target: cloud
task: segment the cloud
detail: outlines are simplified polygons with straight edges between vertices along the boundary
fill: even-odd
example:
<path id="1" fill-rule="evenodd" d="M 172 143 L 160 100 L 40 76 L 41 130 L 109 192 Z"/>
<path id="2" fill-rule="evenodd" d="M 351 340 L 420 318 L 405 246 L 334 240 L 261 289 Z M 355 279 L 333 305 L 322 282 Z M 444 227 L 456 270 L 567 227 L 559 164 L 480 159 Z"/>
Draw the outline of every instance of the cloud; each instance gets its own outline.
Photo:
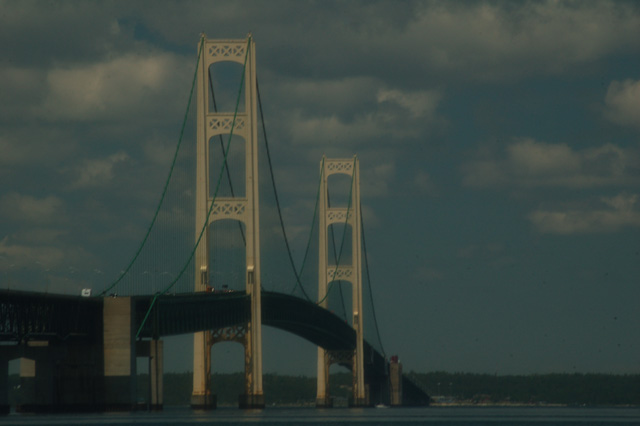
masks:
<path id="1" fill-rule="evenodd" d="M 45 77 L 45 72 L 34 68 L 21 67 L 9 65 L 4 67 L 0 67 L 0 90 L 4 101 L 0 103 L 0 121 L 5 122 L 13 122 L 23 120 L 33 104 L 39 101 L 42 93 L 46 86 Z"/>
<path id="2" fill-rule="evenodd" d="M 393 137 L 396 142 L 403 139 L 414 138 L 429 128 L 429 124 L 436 120 L 436 109 L 443 95 L 438 91 L 404 91 L 397 89 L 378 89 L 375 99 L 376 103 L 367 102 L 372 93 L 362 94 L 362 99 L 356 99 L 352 97 L 350 103 L 355 105 L 350 113 L 354 116 L 341 115 L 334 112 L 334 108 L 330 107 L 326 110 L 310 109 L 304 112 L 299 109 L 291 115 L 289 132 L 293 140 L 316 144 L 335 144 L 346 145 L 347 149 L 355 145 L 374 140 Z"/>
<path id="3" fill-rule="evenodd" d="M 471 5 L 454 3 L 427 3 L 422 6 L 403 34 L 388 38 L 399 49 L 413 49 L 414 55 L 419 55 L 423 64 L 441 71 L 454 73 L 476 79 L 514 77 L 539 73 L 558 73 L 598 59 L 612 52 L 631 47 L 638 49 L 640 45 L 637 39 L 640 34 L 640 16 L 636 8 L 630 5 L 611 2 L 581 3 L 549 1 L 510 4 L 499 2 L 482 2 Z"/>
<path id="4" fill-rule="evenodd" d="M 0 254 L 8 259 L 4 264 L 8 267 L 25 267 L 38 265 L 42 265 L 46 267 L 51 267 L 59 265 L 63 263 L 65 259 L 64 250 L 54 246 L 31 246 L 23 244 L 11 244 L 7 236 L 0 241 Z"/>
<path id="5" fill-rule="evenodd" d="M 389 160 L 385 161 L 382 160 L 373 164 L 369 164 L 364 171 L 361 171 L 361 183 L 363 196 L 368 197 L 379 197 L 388 196 L 390 184 L 392 183 L 396 173 L 396 166 L 395 162 Z"/>
<path id="6" fill-rule="evenodd" d="M 609 87 L 605 99 L 605 116 L 612 121 L 618 124 L 626 126 L 632 126 L 640 128 L 640 81 L 635 81 L 629 79 L 621 82 L 613 81 Z"/>
<path id="7" fill-rule="evenodd" d="M 161 31 L 175 43 L 194 43 L 194 28 L 214 28 L 216 33 L 244 37 L 233 21 L 241 19 L 245 24 L 242 28 L 253 28 L 258 47 L 270 59 L 268 66 L 287 70 L 288 75 L 374 75 L 384 80 L 393 75 L 407 82 L 424 81 L 425 76 L 455 77 L 467 80 L 516 78 L 541 73 L 560 73 L 568 70 L 575 71 L 581 66 L 620 51 L 640 48 L 640 15 L 634 2 L 578 2 L 549 0 L 532 2 L 403 2 L 400 8 L 394 1 L 382 2 L 355 1 L 347 2 L 324 1 L 315 7 L 306 2 L 284 1 L 266 4 L 237 1 L 230 3 L 215 4 L 215 28 L 210 20 L 212 15 L 201 3 L 173 4 L 169 3 L 145 13 L 145 24 L 157 31 Z M 296 19 L 301 16 L 314 16 L 314 20 Z M 179 25 L 184 18 L 191 26 Z"/>
<path id="8" fill-rule="evenodd" d="M 417 190 L 421 193 L 429 195 L 437 195 L 438 192 L 437 187 L 433 181 L 432 177 L 427 173 L 421 170 L 415 174 L 414 178 L 413 183 Z"/>
<path id="9" fill-rule="evenodd" d="M 58 67 L 47 70 L 46 81 L 46 95 L 40 105 L 35 108 L 35 113 L 41 118 L 48 121 L 75 121 L 134 120 L 155 115 L 156 120 L 174 115 L 184 108 L 184 101 L 186 101 L 187 77 L 192 72 L 193 65 L 171 53 L 142 54 L 127 54 L 95 63 Z"/>
<path id="10" fill-rule="evenodd" d="M 28 232 L 5 237 L 0 240 L 0 270 L 9 270 L 16 271 L 21 268 L 26 268 L 30 270 L 38 270 L 49 273 L 49 269 L 64 267 L 70 265 L 81 265 L 85 268 L 92 267 L 96 264 L 95 259 L 84 248 L 67 244 L 60 238 L 64 232 L 54 230 L 38 229 L 38 235 Z"/>
<path id="11" fill-rule="evenodd" d="M 529 214 L 528 218 L 539 231 L 544 233 L 568 235 L 573 234 L 615 232 L 627 227 L 640 228 L 640 206 L 638 202 L 638 194 L 621 194 L 608 198 L 604 197 L 600 199 L 599 205 L 591 208 L 581 208 L 550 210 L 537 210 Z"/>
<path id="12" fill-rule="evenodd" d="M 3 219 L 13 221 L 24 223 L 46 223 L 59 222 L 66 214 L 65 202 L 60 198 L 52 195 L 41 198 L 37 198 L 33 196 L 20 194 L 15 192 L 3 195 L 0 199 L 0 214 Z"/>
<path id="13" fill-rule="evenodd" d="M 75 140 L 68 130 L 34 125 L 10 126 L 3 127 L 3 133 L 0 137 L 0 170 L 12 169 L 17 172 L 19 166 L 23 170 L 34 166 L 40 169 L 47 168 L 56 163 L 70 158 L 77 152 Z"/>
<path id="14" fill-rule="evenodd" d="M 552 144 L 529 139 L 522 139 L 508 145 L 502 155 L 490 153 L 462 165 L 463 183 L 468 186 L 479 187 L 504 186 L 535 187 L 539 186 L 580 187 L 597 187 L 613 185 L 635 185 L 640 183 L 640 154 L 631 148 L 623 148 L 613 144 L 606 144 L 600 147 L 576 150 L 565 144 Z"/>
<path id="15" fill-rule="evenodd" d="M 383 89 L 378 92 L 377 97 L 378 104 L 387 102 L 396 104 L 403 108 L 411 117 L 418 118 L 420 117 L 429 119 L 435 115 L 435 111 L 442 97 L 441 93 L 437 91 L 419 91 L 409 92 L 398 90 L 387 90 Z"/>
<path id="16" fill-rule="evenodd" d="M 423 284 L 431 284 L 443 280 L 445 277 L 445 273 L 441 270 L 435 267 L 425 265 L 421 266 L 417 266 L 411 273 L 412 281 L 419 282 Z"/>
<path id="17" fill-rule="evenodd" d="M 97 159 L 85 160 L 71 172 L 76 176 L 71 187 L 78 188 L 83 188 L 104 186 L 110 183 L 114 179 L 116 167 L 120 164 L 131 161 L 130 156 L 122 150 L 103 159 Z"/>

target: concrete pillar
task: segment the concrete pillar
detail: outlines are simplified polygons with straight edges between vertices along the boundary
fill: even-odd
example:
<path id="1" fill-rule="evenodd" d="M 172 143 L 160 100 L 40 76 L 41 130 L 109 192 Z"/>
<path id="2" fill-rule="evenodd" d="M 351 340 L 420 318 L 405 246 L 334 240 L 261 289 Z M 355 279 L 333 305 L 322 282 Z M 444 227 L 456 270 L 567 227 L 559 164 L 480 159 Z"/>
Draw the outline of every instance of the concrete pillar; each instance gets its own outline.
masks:
<path id="1" fill-rule="evenodd" d="M 206 332 L 199 332 L 194 334 L 194 363 L 193 386 L 191 401 L 191 408 L 199 410 L 208 410 L 216 408 L 216 399 L 211 393 L 210 389 L 211 371 L 211 365 L 210 346 L 208 342 L 209 331 Z"/>
<path id="2" fill-rule="evenodd" d="M 391 358 L 391 363 L 389 364 L 390 384 L 390 402 L 391 406 L 401 406 L 403 402 L 402 385 L 402 364 L 398 360 L 397 355 Z"/>
<path id="3" fill-rule="evenodd" d="M 134 409 L 136 405 L 136 357 L 135 332 L 133 328 L 133 305 L 130 297 L 106 297 L 104 301 L 103 319 L 104 325 L 104 387 L 105 409 L 111 411 L 128 411 Z"/>
<path id="4" fill-rule="evenodd" d="M 8 387 L 9 385 L 8 380 L 9 358 L 0 353 L 0 415 L 5 415 L 9 414 L 10 410 L 10 406 L 8 398 Z"/>
<path id="5" fill-rule="evenodd" d="M 317 387 L 316 408 L 329 408 L 333 407 L 333 399 L 330 395 L 329 390 L 330 357 L 328 352 L 318 346 L 318 366 Z"/>
<path id="6" fill-rule="evenodd" d="M 149 375 L 150 381 L 150 409 L 153 411 L 159 411 L 163 409 L 163 341 L 159 340 L 151 340 L 150 345 Z"/>
<path id="7" fill-rule="evenodd" d="M 34 359 L 20 358 L 20 375 L 21 397 L 20 403 L 16 408 L 16 412 L 49 412 L 54 410 L 54 365 L 55 359 L 53 351 L 49 346 L 48 342 L 35 341 L 26 343 Z"/>

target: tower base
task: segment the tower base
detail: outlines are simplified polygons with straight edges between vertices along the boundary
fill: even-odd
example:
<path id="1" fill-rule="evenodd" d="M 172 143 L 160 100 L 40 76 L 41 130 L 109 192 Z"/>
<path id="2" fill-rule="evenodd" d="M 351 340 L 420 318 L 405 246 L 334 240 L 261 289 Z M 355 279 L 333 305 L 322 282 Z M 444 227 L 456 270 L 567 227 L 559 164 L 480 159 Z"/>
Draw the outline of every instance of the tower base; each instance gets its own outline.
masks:
<path id="1" fill-rule="evenodd" d="M 191 395 L 191 408 L 195 410 L 212 410 L 217 408 L 217 395 Z"/>
<path id="2" fill-rule="evenodd" d="M 330 395 L 326 397 L 321 397 L 316 399 L 316 408 L 332 408 L 333 406 L 333 399 Z"/>
<path id="3" fill-rule="evenodd" d="M 265 404 L 264 395 L 253 395 L 243 394 L 239 396 L 239 409 L 261 409 L 265 408 Z"/>

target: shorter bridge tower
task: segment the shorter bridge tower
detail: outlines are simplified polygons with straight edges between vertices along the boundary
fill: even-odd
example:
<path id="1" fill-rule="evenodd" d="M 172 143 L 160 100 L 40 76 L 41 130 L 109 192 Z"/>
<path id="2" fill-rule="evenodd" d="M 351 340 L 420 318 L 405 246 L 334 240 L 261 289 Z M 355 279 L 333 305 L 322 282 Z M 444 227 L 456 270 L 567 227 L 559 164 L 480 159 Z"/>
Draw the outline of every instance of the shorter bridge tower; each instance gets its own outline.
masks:
<path id="1" fill-rule="evenodd" d="M 368 405 L 364 379 L 363 346 L 363 314 L 361 251 L 361 231 L 359 166 L 358 157 L 348 159 L 328 159 L 324 157 L 321 164 L 321 175 L 319 209 L 319 266 L 318 305 L 328 308 L 328 295 L 330 283 L 334 281 L 349 281 L 352 286 L 352 323 L 356 333 L 356 343 L 354 351 L 328 351 L 320 347 L 318 349 L 317 389 L 316 407 L 332 407 L 332 400 L 329 394 L 329 366 L 334 363 L 351 363 L 353 375 L 353 395 L 352 406 L 364 406 Z M 344 224 L 351 228 L 351 264 L 345 264 L 329 265 L 328 248 L 328 231 L 331 224 Z M 328 177 L 335 174 L 344 174 L 351 177 L 350 199 L 347 206 L 329 207 L 328 190 Z"/>
<path id="2" fill-rule="evenodd" d="M 255 45 L 250 35 L 245 40 L 208 40 L 203 34 L 197 77 L 197 155 L 196 178 L 196 241 L 200 241 L 195 254 L 195 292 L 204 292 L 208 290 L 210 267 L 208 249 L 209 225 L 218 220 L 235 220 L 245 224 L 246 271 L 245 275 L 246 289 L 251 301 L 251 318 L 249 322 L 241 326 L 228 329 L 199 332 L 194 334 L 194 379 L 191 405 L 195 408 L 213 408 L 216 403 L 210 391 L 211 369 L 210 346 L 219 341 L 238 341 L 245 346 L 245 393 L 240 395 L 240 408 L 264 408 L 264 398 L 262 384 L 261 287 L 260 276 L 258 176 L 257 99 Z M 245 145 L 245 186 L 244 196 L 220 197 L 211 192 L 209 174 L 210 140 L 220 135 L 233 135 L 243 137 Z M 244 110 L 222 112 L 210 111 L 209 105 L 213 104 L 209 90 L 209 66 L 219 62 L 234 62 L 244 65 Z"/>

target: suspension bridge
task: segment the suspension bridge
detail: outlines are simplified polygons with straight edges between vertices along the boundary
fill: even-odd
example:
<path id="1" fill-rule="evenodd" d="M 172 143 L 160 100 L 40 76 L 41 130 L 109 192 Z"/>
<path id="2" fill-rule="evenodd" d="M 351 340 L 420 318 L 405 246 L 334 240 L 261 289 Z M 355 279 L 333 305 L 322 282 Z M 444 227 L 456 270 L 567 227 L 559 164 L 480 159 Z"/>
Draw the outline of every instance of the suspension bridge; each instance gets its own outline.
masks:
<path id="1" fill-rule="evenodd" d="M 245 390 L 239 397 L 240 408 L 262 408 L 265 404 L 262 382 L 262 325 L 271 326 L 296 335 L 318 346 L 316 407 L 333 406 L 329 391 L 330 365 L 339 364 L 353 371 L 351 406 L 369 406 L 380 403 L 394 405 L 427 405 L 430 397 L 404 375 L 396 358 L 388 359 L 382 345 L 375 314 L 360 201 L 359 158 L 321 158 L 315 206 L 301 265 L 297 268 L 285 226 L 273 170 L 256 71 L 255 45 L 250 35 L 246 40 L 209 40 L 203 35 L 198 45 L 197 62 L 183 123 L 171 166 L 153 217 L 134 255 L 115 280 L 107 284 L 91 283 L 93 295 L 65 295 L 0 289 L 0 410 L 8 412 L 8 363 L 20 358 L 20 381 L 24 389 L 21 411 L 132 410 L 136 405 L 136 359 L 148 357 L 150 381 L 149 399 L 151 409 L 163 408 L 163 337 L 193 333 L 193 375 L 192 408 L 214 409 L 217 397 L 211 394 L 211 348 L 218 342 L 233 341 L 244 345 Z M 195 102 L 195 144 L 187 144 L 190 112 Z M 261 179 L 260 170 L 268 170 L 268 179 Z M 270 182 L 270 191 L 265 191 L 264 181 Z"/>

